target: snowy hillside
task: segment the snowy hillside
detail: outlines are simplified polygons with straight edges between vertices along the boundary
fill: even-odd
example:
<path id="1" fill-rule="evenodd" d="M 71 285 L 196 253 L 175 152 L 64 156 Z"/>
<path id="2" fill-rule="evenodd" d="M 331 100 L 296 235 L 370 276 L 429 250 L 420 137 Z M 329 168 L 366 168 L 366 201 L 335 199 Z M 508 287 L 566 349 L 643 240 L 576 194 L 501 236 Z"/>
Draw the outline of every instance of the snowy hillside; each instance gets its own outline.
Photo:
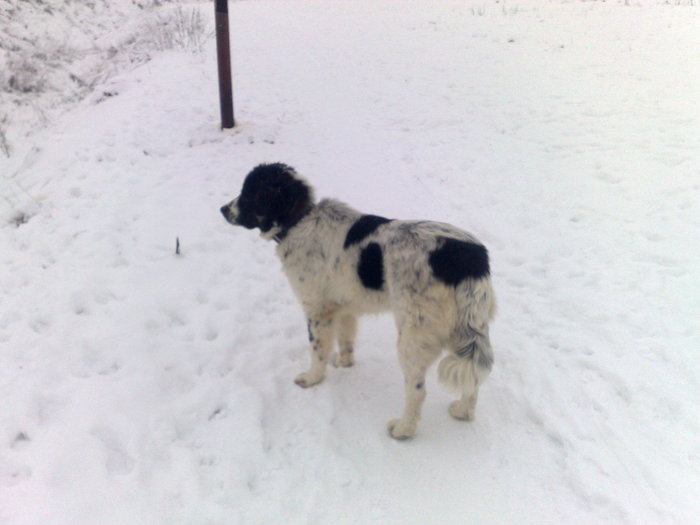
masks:
<path id="1" fill-rule="evenodd" d="M 230 2 L 237 129 L 219 131 L 213 40 L 199 53 L 152 50 L 142 63 L 124 62 L 77 98 L 53 99 L 48 125 L 28 135 L 23 106 L 2 102 L 16 127 L 11 155 L 0 154 L 0 525 L 499 524 L 693 524 L 700 518 L 700 211 L 700 8 L 688 2 L 496 2 L 363 0 L 358 2 L 262 1 Z M 462 424 L 446 414 L 450 398 L 430 372 L 423 416 L 416 439 L 398 443 L 387 436 L 385 424 L 402 409 L 403 388 L 390 315 L 362 320 L 354 368 L 331 370 L 324 384 L 304 391 L 292 382 L 308 360 L 305 320 L 275 260 L 274 245 L 225 223 L 217 210 L 237 193 L 246 171 L 264 161 L 286 161 L 314 183 L 319 196 L 335 196 L 370 214 L 447 221 L 475 233 L 489 247 L 499 310 L 491 331 L 497 365 L 482 389 L 475 422 Z M 106 10 L 95 23 L 133 31 Z M 213 27 L 211 4 L 199 4 Z"/>
<path id="2" fill-rule="evenodd" d="M 99 88 L 110 77 L 120 71 L 146 62 L 159 51 L 172 46 L 163 37 L 166 32 L 172 35 L 173 15 L 179 4 L 173 0 L 127 0 L 116 2 L 108 0 L 81 1 L 73 0 L 0 0 L 0 154 L 8 156 L 21 149 L 26 136 L 53 119 L 56 115 Z"/>

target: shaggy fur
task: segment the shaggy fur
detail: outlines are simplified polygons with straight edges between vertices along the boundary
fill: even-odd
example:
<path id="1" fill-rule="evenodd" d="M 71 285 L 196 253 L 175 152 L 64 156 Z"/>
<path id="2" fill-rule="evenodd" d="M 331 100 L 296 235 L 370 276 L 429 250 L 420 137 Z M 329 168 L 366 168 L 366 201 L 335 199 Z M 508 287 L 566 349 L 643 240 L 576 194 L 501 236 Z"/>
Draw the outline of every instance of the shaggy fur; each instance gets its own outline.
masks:
<path id="1" fill-rule="evenodd" d="M 453 226 L 439 222 L 390 220 L 374 215 L 364 215 L 336 200 L 326 199 L 316 202 L 311 186 L 290 167 L 283 164 L 259 165 L 246 176 L 240 196 L 220 209 L 230 224 L 261 229 L 263 237 L 277 242 L 277 252 L 290 283 L 306 314 L 311 348 L 311 366 L 294 380 L 302 387 L 310 387 L 323 380 L 335 339 L 339 350 L 333 361 L 336 366 L 352 366 L 358 315 L 392 310 L 397 327 L 399 360 L 405 377 L 405 405 L 403 414 L 388 423 L 388 431 L 393 438 L 404 439 L 414 436 L 425 395 L 425 374 L 444 349 L 448 352 L 438 366 L 439 379 L 461 397 L 449 406 L 449 413 L 457 419 L 471 420 L 474 416 L 479 387 L 491 371 L 493 360 L 488 325 L 495 312 L 495 299 L 491 284 L 487 250 L 475 237 Z"/>

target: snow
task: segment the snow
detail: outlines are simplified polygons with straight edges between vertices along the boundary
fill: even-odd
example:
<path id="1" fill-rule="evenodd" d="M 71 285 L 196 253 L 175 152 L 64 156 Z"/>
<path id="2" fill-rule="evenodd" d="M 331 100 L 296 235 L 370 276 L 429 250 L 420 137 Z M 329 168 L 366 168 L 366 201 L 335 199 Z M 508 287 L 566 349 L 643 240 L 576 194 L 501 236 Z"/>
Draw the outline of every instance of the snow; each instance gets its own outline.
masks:
<path id="1" fill-rule="evenodd" d="M 700 10 L 688 2 L 541 2 L 265 1 L 230 3 L 237 129 L 219 131 L 213 40 L 203 53 L 157 52 L 150 61 L 102 79 L 80 104 L 71 103 L 42 129 L 23 137 L 0 163 L 0 212 L 0 525 L 169 524 L 669 523 L 694 524 L 700 515 L 700 325 L 700 236 Z M 424 414 L 415 439 L 398 443 L 386 436 L 385 423 L 400 412 L 403 396 L 390 315 L 362 320 L 354 368 L 332 371 L 320 386 L 302 391 L 292 381 L 308 361 L 305 320 L 282 275 L 271 244 L 225 224 L 217 209 L 236 194 L 245 172 L 264 161 L 286 161 L 314 182 L 319 196 L 335 196 L 370 214 L 449 221 L 474 233 L 489 246 L 499 310 L 492 332 L 497 365 L 481 391 L 476 421 L 466 424 L 448 418 L 449 396 L 430 374 Z M 99 22 L 110 27 L 108 10 Z"/>

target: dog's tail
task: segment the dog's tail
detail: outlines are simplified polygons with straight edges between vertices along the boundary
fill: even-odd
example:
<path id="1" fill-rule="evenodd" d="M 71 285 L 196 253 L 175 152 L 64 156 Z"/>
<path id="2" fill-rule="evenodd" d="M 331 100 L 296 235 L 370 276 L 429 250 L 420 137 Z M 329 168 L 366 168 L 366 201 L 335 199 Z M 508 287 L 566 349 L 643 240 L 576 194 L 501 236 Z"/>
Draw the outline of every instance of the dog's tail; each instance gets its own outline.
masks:
<path id="1" fill-rule="evenodd" d="M 451 390 L 463 395 L 470 395 L 476 392 L 489 374 L 493 365 L 494 359 L 489 337 L 488 324 L 495 314 L 495 297 L 489 276 L 476 279 L 465 279 L 456 288 L 456 296 L 458 316 L 457 337 L 457 344 L 449 348 L 449 354 L 440 361 L 438 368 L 439 380 Z"/>

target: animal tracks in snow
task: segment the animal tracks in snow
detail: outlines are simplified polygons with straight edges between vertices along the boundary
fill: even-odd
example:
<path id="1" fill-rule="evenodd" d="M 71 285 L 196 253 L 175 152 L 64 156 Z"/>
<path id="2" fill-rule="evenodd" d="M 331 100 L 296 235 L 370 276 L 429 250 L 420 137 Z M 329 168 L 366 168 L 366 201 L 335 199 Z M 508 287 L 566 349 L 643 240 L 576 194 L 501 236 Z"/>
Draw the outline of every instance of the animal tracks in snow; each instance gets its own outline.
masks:
<path id="1" fill-rule="evenodd" d="M 107 343 L 103 343 L 105 347 L 103 350 L 91 348 L 91 344 L 84 343 L 86 347 L 81 353 L 79 358 L 75 360 L 72 366 L 72 373 L 77 377 L 83 378 L 94 377 L 95 375 L 104 376 L 109 376 L 117 373 L 124 367 L 124 363 L 121 357 L 113 355 L 110 351 L 110 345 Z"/>
<path id="2" fill-rule="evenodd" d="M 32 474 L 31 468 L 20 461 L 12 458 L 10 454 L 3 454 L 0 450 L 0 486 L 12 487 L 21 483 L 31 478 Z M 14 435 L 9 444 L 9 453 L 23 451 L 32 443 L 30 438 L 24 431 L 19 431 Z"/>
<path id="3" fill-rule="evenodd" d="M 94 427 L 91 433 L 100 442 L 104 449 L 105 461 L 104 466 L 109 474 L 118 475 L 122 475 L 129 474 L 134 468 L 135 463 L 133 458 L 127 452 L 120 438 L 116 432 L 107 427 Z"/>
<path id="4" fill-rule="evenodd" d="M 10 444 L 10 448 L 14 450 L 20 450 L 24 448 L 30 444 L 31 440 L 29 436 L 25 432 L 21 431 L 15 435 Z"/>
<path id="5" fill-rule="evenodd" d="M 27 466 L 7 458 L 0 455 L 0 486 L 11 487 L 19 484 L 31 478 L 32 474 L 31 469 Z"/>

